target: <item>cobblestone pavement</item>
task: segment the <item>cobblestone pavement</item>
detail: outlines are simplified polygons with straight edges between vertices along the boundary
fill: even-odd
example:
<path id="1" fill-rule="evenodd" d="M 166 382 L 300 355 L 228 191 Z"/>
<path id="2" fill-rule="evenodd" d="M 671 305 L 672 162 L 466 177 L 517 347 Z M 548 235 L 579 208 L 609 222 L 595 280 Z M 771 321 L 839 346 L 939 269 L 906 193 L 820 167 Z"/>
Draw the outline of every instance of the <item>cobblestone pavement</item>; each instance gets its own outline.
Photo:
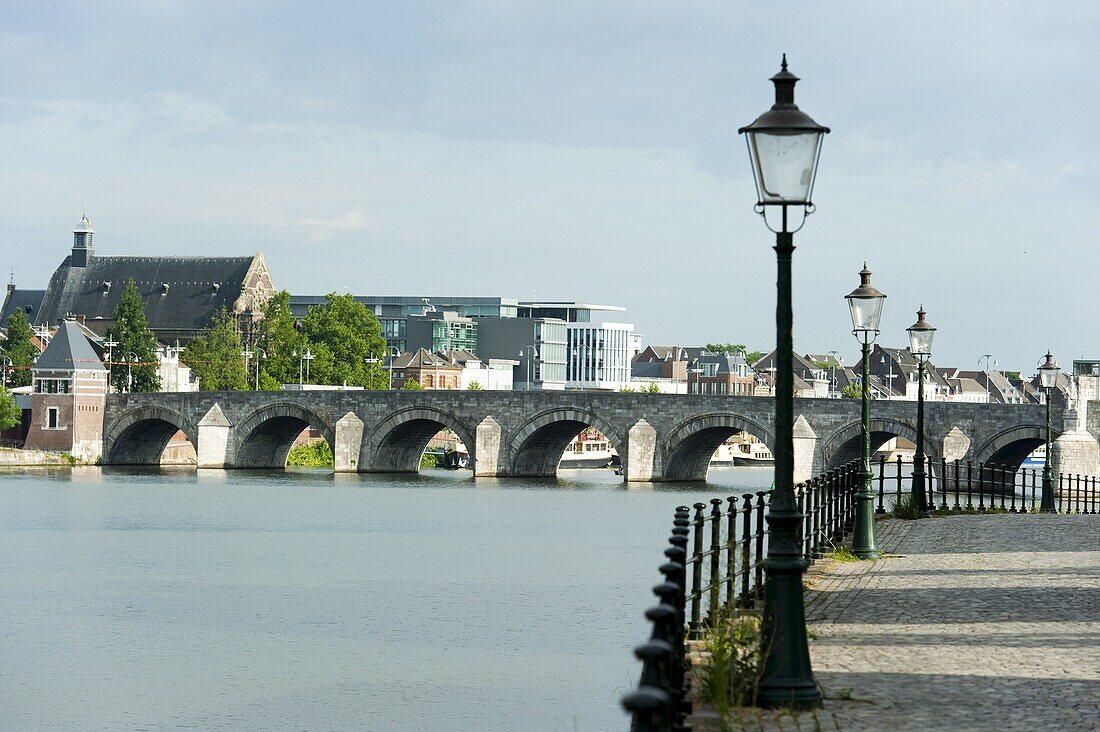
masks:
<path id="1" fill-rule="evenodd" d="M 810 570 L 806 598 L 814 671 L 826 697 L 822 710 L 796 716 L 748 711 L 734 729 L 760 730 L 921 731 L 1100 730 L 1100 516 L 978 515 L 907 521 L 891 520 L 877 522 L 878 545 L 887 555 L 877 562 L 823 563 Z M 697 729 L 717 729 L 716 720 L 703 718 Z"/>

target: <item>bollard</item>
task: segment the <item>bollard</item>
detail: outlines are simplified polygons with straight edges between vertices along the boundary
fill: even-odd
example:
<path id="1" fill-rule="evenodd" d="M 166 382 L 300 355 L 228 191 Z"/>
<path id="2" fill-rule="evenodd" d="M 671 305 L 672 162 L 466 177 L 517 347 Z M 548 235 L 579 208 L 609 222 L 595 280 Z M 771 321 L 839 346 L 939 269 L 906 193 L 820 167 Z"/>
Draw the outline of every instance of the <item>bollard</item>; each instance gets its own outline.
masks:
<path id="1" fill-rule="evenodd" d="M 656 687 L 642 686 L 637 690 L 625 696 L 622 701 L 622 707 L 632 715 L 631 732 L 669 732 L 671 728 L 671 714 L 672 702 L 671 695 Z"/>

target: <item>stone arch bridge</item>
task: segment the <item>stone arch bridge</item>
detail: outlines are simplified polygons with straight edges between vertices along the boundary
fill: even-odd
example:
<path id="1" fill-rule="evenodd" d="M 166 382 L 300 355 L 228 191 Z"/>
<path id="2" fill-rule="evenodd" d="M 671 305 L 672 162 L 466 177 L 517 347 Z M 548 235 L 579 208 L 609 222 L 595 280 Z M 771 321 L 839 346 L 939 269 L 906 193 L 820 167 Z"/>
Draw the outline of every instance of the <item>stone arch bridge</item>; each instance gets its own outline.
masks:
<path id="1" fill-rule="evenodd" d="M 694 395 L 530 391 L 306 391 L 298 392 L 227 392 L 112 394 L 108 397 L 104 420 L 103 464 L 157 464 L 169 439 L 180 429 L 196 448 L 199 468 L 282 468 L 294 438 L 308 425 L 320 431 L 332 448 L 337 472 L 416 472 L 427 441 L 442 428 L 452 429 L 468 448 L 477 476 L 553 476 L 567 443 L 588 425 L 599 429 L 619 451 L 627 481 L 705 480 L 711 454 L 731 434 L 744 429 L 772 447 L 774 440 L 774 402 L 771 398 Z M 926 404 L 926 445 L 931 459 L 969 459 L 1017 466 L 1044 439 L 1045 407 L 1037 405 L 998 405 L 932 402 Z M 856 399 L 796 399 L 796 478 L 800 480 L 858 457 L 860 405 Z M 873 403 L 872 448 L 877 448 L 896 435 L 915 441 L 915 402 L 881 401 Z M 1062 430 L 1061 414 L 1055 416 L 1055 435 Z"/>

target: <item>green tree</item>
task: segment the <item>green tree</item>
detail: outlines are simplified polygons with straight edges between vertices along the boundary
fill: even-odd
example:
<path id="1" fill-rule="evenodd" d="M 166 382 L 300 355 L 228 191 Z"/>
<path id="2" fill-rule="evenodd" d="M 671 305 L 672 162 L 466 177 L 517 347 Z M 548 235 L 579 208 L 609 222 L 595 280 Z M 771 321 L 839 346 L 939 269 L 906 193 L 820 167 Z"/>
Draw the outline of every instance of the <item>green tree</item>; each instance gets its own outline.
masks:
<path id="1" fill-rule="evenodd" d="M 469 382 L 471 383 L 468 386 L 468 390 L 475 391 L 479 391 L 483 390 L 482 385 L 477 380 Z"/>
<path id="2" fill-rule="evenodd" d="M 304 337 L 295 326 L 295 319 L 290 310 L 290 294 L 285 289 L 271 297 L 262 308 L 262 317 L 257 328 L 258 332 L 256 353 L 260 358 L 261 370 L 260 387 L 265 390 L 278 390 L 282 384 L 297 383 L 299 362 L 295 352 L 304 352 L 306 342 Z"/>
<path id="3" fill-rule="evenodd" d="M 38 349 L 33 340 L 34 336 L 33 331 L 22 308 L 16 308 L 9 316 L 7 323 L 7 339 L 3 344 L 3 353 L 0 358 L 9 358 L 13 364 L 7 368 L 8 376 L 8 384 L 14 387 L 29 386 L 32 381 L 31 367 L 39 353 Z"/>
<path id="4" fill-rule="evenodd" d="M 339 295 L 332 293 L 326 296 L 326 303 L 311 307 L 303 321 L 301 331 L 314 357 L 311 368 L 311 382 L 327 384 L 345 384 L 370 388 L 385 388 L 388 376 L 381 363 L 386 346 L 378 319 L 350 294 Z"/>
<path id="5" fill-rule="evenodd" d="M 744 344 L 726 343 L 708 343 L 703 347 L 707 350 L 717 354 L 728 354 L 735 355 L 739 354 L 743 356 L 750 366 L 761 359 L 764 354 L 760 351 L 747 351 Z"/>
<path id="6" fill-rule="evenodd" d="M 212 317 L 211 326 L 189 343 L 183 354 L 182 359 L 199 379 L 200 389 L 204 391 L 242 390 L 248 389 L 248 378 L 235 318 L 224 306 Z"/>
<path id="7" fill-rule="evenodd" d="M 857 399 L 862 399 L 863 392 L 862 385 L 854 382 L 845 386 L 841 391 L 841 393 L 843 398 Z M 871 398 L 874 399 L 873 394 L 870 394 Z"/>
<path id="8" fill-rule="evenodd" d="M 133 279 L 130 279 L 114 310 L 113 317 L 115 324 L 114 338 L 119 344 L 113 352 L 115 363 L 131 361 L 135 364 L 127 368 L 126 363 L 112 370 L 112 383 L 117 391 L 154 392 L 159 390 L 160 382 L 157 367 L 158 362 L 156 339 L 147 322 L 144 303 Z M 127 382 L 132 371 L 132 384 Z"/>
<path id="9" fill-rule="evenodd" d="M 410 378 L 406 378 L 403 383 L 401 389 L 404 390 L 423 390 L 423 386 L 416 379 Z"/>
<path id="10" fill-rule="evenodd" d="M 22 411 L 15 402 L 15 400 L 4 385 L 0 384 L 0 430 L 5 430 L 20 424 L 22 417 Z"/>

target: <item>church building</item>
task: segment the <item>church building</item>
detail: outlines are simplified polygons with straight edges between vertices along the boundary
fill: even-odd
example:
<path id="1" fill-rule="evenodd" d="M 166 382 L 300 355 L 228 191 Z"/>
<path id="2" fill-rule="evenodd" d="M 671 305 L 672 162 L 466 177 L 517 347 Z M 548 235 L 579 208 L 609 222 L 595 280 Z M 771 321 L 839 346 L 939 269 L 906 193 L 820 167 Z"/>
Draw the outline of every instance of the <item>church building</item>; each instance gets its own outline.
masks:
<path id="1" fill-rule="evenodd" d="M 22 308 L 33 326 L 40 329 L 52 329 L 66 319 L 74 318 L 101 337 L 114 329 L 113 312 L 129 280 L 133 279 L 142 297 L 149 326 L 160 343 L 183 345 L 210 325 L 213 315 L 224 306 L 236 316 L 244 343 L 250 341 L 263 304 L 275 291 L 262 254 L 236 257 L 193 257 L 103 256 L 96 253 L 93 245 L 94 229 L 85 215 L 75 229 L 72 250 L 52 276 L 45 291 L 23 290 L 10 287 L 0 315 L 2 325 L 14 307 Z"/>

